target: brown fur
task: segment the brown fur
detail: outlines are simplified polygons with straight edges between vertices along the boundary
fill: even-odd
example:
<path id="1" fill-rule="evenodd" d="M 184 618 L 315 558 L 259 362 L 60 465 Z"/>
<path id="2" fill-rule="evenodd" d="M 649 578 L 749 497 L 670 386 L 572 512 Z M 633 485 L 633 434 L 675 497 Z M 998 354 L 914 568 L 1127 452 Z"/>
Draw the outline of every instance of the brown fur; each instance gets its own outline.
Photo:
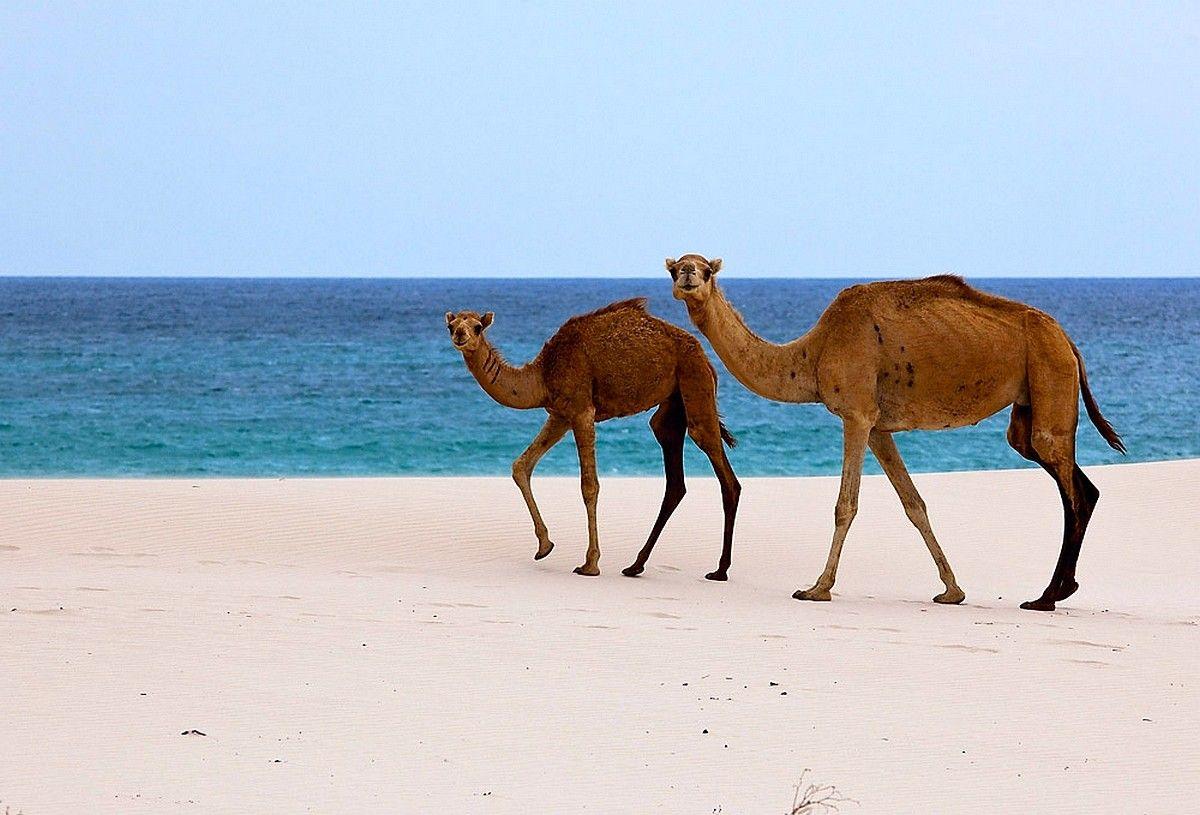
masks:
<path id="1" fill-rule="evenodd" d="M 1019 453 L 1044 467 L 1059 483 L 1065 514 L 1063 550 L 1049 586 L 1040 598 L 1022 607 L 1048 610 L 1075 590 L 1075 568 L 1083 535 L 1099 494 L 1075 464 L 1074 442 L 1081 388 L 1089 417 L 1112 448 L 1125 452 L 1119 436 L 1101 413 L 1089 388 L 1081 355 L 1058 323 L 1047 314 L 1024 304 L 975 289 L 954 275 L 850 286 L 836 297 L 809 332 L 789 343 L 777 346 L 753 334 L 714 281 L 722 261 L 687 255 L 667 262 L 676 297 L 685 301 L 693 323 L 705 334 L 735 377 L 751 390 L 767 398 L 791 402 L 821 402 L 844 422 L 842 483 L 835 512 L 835 533 L 825 570 L 811 589 L 795 592 L 798 599 L 829 600 L 844 540 L 855 514 L 864 452 L 869 446 L 887 473 L 909 516 L 924 538 L 947 590 L 933 599 L 947 603 L 961 602 L 964 596 L 930 527 L 924 506 L 891 439 L 892 432 L 919 429 L 942 429 L 973 424 L 1007 407 L 1014 406 L 1008 440 Z"/>
<path id="2" fill-rule="evenodd" d="M 566 321 L 529 364 L 516 369 L 505 361 L 483 335 L 494 315 L 465 311 L 446 315 L 447 326 L 470 371 L 487 393 L 503 405 L 518 408 L 544 408 L 549 418 L 531 445 L 513 464 L 513 476 L 530 510 L 539 544 L 536 559 L 548 555 L 553 545 L 530 488 L 530 477 L 539 459 L 571 429 L 580 457 L 582 489 L 589 520 L 589 546 L 585 563 L 574 571 L 587 575 L 598 575 L 599 549 L 596 522 L 596 500 L 599 488 L 594 451 L 595 423 L 614 417 L 628 416 L 657 407 L 650 426 L 663 449 L 667 486 L 659 516 L 636 561 L 623 572 L 631 577 L 640 574 L 666 522 L 685 493 L 682 464 L 683 442 L 687 434 L 707 454 L 721 483 L 725 520 L 722 556 L 717 570 L 706 576 L 724 581 L 730 564 L 733 527 L 740 487 L 721 445 L 736 442 L 719 418 L 716 400 L 716 373 L 698 340 L 689 333 L 648 313 L 644 297 L 612 304 Z"/>

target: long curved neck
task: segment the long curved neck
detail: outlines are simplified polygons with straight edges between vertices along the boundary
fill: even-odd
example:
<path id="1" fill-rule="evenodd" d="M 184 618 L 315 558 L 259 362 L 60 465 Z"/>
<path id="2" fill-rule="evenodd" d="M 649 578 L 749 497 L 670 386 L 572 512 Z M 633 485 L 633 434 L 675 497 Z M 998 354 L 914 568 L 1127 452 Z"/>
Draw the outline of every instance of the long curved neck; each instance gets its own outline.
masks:
<path id="1" fill-rule="evenodd" d="M 485 338 L 474 350 L 463 355 L 470 372 L 488 395 L 503 406 L 520 409 L 544 407 L 547 395 L 542 376 L 540 359 L 520 367 L 511 366 Z"/>
<path id="2" fill-rule="evenodd" d="M 785 345 L 772 343 L 757 335 L 747 327 L 742 317 L 732 306 L 714 280 L 711 295 L 698 305 L 686 300 L 690 319 L 706 337 L 731 373 L 748 389 L 759 395 L 772 400 L 790 402 L 819 402 L 815 370 L 814 350 L 811 346 L 809 333 Z"/>

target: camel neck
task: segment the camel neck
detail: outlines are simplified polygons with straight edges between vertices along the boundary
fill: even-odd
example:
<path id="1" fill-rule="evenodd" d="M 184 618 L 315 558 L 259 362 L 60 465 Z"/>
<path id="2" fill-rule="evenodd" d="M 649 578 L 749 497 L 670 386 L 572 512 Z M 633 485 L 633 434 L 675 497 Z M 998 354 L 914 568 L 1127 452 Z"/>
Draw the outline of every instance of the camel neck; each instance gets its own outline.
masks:
<path id="1" fill-rule="evenodd" d="M 509 364 L 497 350 L 485 339 L 471 352 L 463 355 L 468 369 L 486 393 L 501 405 L 518 409 L 530 409 L 544 406 L 546 395 L 541 373 L 541 367 L 538 360 L 519 367 Z"/>
<path id="2" fill-rule="evenodd" d="M 701 304 L 688 303 L 689 314 L 694 324 L 709 340 L 714 350 L 737 380 L 756 394 L 775 401 L 794 402 L 819 402 L 815 371 L 815 352 L 808 333 L 785 345 L 772 343 L 755 334 L 725 297 L 721 289 L 714 283 L 711 295 Z"/>

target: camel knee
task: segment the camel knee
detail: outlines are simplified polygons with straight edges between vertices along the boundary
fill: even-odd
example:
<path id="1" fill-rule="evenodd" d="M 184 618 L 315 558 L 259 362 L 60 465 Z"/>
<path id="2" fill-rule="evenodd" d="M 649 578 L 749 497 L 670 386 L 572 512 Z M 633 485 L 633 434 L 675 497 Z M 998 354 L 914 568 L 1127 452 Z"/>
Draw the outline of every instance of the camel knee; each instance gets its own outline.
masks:
<path id="1" fill-rule="evenodd" d="M 839 500 L 835 506 L 834 514 L 835 524 L 838 527 L 847 526 L 852 522 L 857 512 L 857 498 L 851 498 L 844 500 Z"/>
<path id="2" fill-rule="evenodd" d="M 907 516 L 911 522 L 918 526 L 927 521 L 927 508 L 923 499 L 919 495 L 907 497 L 904 501 L 904 508 Z"/>
<path id="3" fill-rule="evenodd" d="M 729 502 L 736 506 L 740 499 L 742 487 L 736 476 L 732 476 L 727 485 L 722 485 L 723 490 L 728 497 Z"/>
<path id="4" fill-rule="evenodd" d="M 599 493 L 599 482 L 597 478 L 593 477 L 584 477 L 581 482 L 581 487 L 583 498 L 589 503 L 595 501 Z"/>
<path id="5" fill-rule="evenodd" d="M 512 478 L 518 487 L 524 487 L 530 482 L 530 469 L 523 456 L 515 460 L 512 465 L 511 470 Z"/>

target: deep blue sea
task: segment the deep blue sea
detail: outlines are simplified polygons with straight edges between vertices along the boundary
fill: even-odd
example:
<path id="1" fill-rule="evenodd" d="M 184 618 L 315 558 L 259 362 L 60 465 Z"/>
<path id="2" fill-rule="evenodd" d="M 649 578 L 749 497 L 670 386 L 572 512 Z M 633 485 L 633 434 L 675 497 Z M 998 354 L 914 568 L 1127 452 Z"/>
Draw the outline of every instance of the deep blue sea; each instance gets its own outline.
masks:
<path id="1" fill-rule="evenodd" d="M 490 337 L 514 364 L 526 361 L 567 317 L 630 296 L 649 295 L 654 314 L 692 329 L 664 278 L 629 280 L 454 280 L 0 279 L 0 476 L 256 476 L 441 474 L 504 474 L 541 425 L 544 412 L 508 410 L 490 401 L 467 372 L 444 329 L 444 312 L 466 308 L 497 313 Z M 1036 305 L 1058 318 L 1084 353 L 1093 392 L 1130 449 L 1127 460 L 1108 449 L 1084 417 L 1078 430 L 1082 464 L 1200 457 L 1200 279 L 995 280 L 971 280 L 979 287 Z M 749 394 L 712 356 L 721 374 L 720 407 L 741 443 L 730 457 L 742 476 L 838 473 L 841 425 L 819 405 L 780 405 Z M 834 295 L 853 280 L 754 280 L 725 279 L 725 291 L 757 332 L 774 341 L 790 340 L 807 329 Z M 898 443 L 912 471 L 934 471 L 1027 466 L 1005 443 L 1006 413 L 968 429 L 898 434 Z M 646 425 L 648 415 L 604 423 L 598 430 L 598 465 L 605 474 L 660 474 L 660 451 Z M 542 474 L 578 472 L 569 434 L 538 468 Z M 706 459 L 690 443 L 686 455 L 690 473 L 710 474 Z"/>

